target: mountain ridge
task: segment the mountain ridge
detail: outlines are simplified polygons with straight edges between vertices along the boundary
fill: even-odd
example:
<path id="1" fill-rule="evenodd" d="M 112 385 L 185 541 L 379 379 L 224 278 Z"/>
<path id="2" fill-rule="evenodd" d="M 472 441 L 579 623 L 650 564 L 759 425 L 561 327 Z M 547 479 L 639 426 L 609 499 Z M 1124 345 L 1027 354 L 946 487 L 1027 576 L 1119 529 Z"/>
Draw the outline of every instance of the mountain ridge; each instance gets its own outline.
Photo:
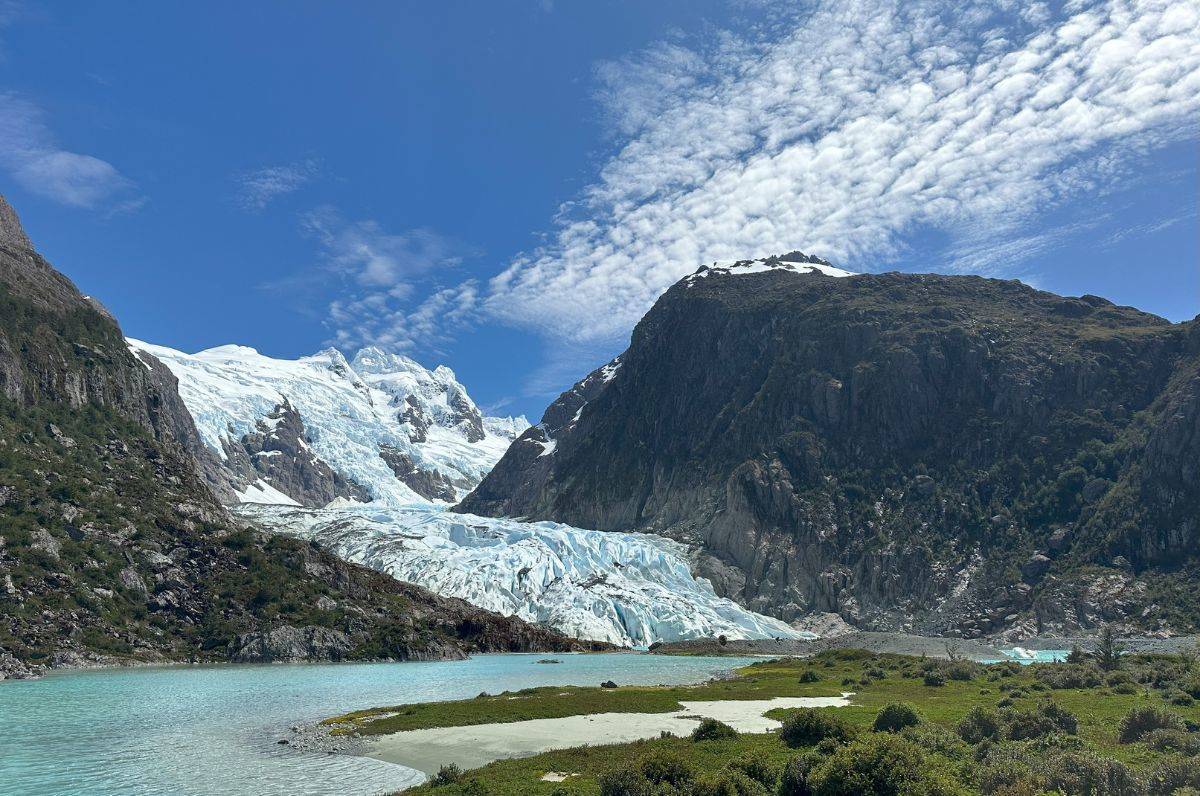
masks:
<path id="1" fill-rule="evenodd" d="M 778 267 L 783 258 L 766 258 L 761 268 L 704 268 L 670 288 L 640 322 L 610 379 L 595 371 L 560 397 L 457 508 L 477 514 L 545 519 L 602 529 L 651 531 L 702 545 L 708 553 L 704 569 L 721 591 L 753 609 L 791 620 L 812 611 L 831 611 L 864 628 L 977 635 L 1071 630 L 1121 620 L 1141 629 L 1195 628 L 1200 609 L 1192 599 L 1155 599 L 1179 591 L 1195 561 L 1200 490 L 1192 455 L 1197 437 L 1165 430 L 1188 428 L 1197 411 L 1196 320 L 1178 324 L 1093 296 L 1061 297 L 1009 281 L 970 276 L 868 274 L 839 277 Z M 1144 475 L 1160 471 L 1172 474 L 1165 483 Z"/>

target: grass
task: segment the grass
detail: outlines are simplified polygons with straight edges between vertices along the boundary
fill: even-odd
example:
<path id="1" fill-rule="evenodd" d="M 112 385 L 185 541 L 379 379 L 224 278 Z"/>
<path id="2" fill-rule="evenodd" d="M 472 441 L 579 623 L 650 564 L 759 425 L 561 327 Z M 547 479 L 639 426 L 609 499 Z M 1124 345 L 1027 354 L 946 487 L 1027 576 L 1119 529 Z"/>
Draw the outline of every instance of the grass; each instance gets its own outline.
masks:
<path id="1" fill-rule="evenodd" d="M 1125 667 L 1138 682 L 1136 694 L 1119 694 L 1108 687 L 1052 689 L 1037 675 L 1040 668 L 1061 664 L 972 666 L 972 680 L 947 679 L 944 686 L 925 686 L 921 669 L 935 666 L 945 671 L 946 664 L 911 657 L 838 650 L 812 658 L 772 660 L 738 669 L 736 678 L 692 686 L 600 688 L 546 687 L 460 701 L 398 706 L 356 712 L 327 720 L 337 732 L 370 736 L 404 730 L 557 717 L 609 711 L 634 712 L 666 712 L 679 709 L 679 700 L 760 699 L 781 696 L 825 696 L 854 691 L 851 707 L 829 708 L 862 734 L 869 732 L 880 709 L 894 702 L 908 702 L 916 705 L 924 721 L 953 732 L 964 715 L 974 707 L 995 708 L 1001 700 L 1010 699 L 1013 708 L 1030 709 L 1049 697 L 1078 717 L 1078 737 L 1086 748 L 1144 772 L 1163 757 L 1144 744 L 1119 744 L 1116 735 L 1120 720 L 1132 707 L 1154 705 L 1172 710 L 1195 727 L 1200 724 L 1200 704 L 1184 707 L 1168 705 L 1162 696 L 1171 686 L 1162 684 L 1162 671 L 1174 672 L 1176 677 L 1195 677 L 1197 665 L 1179 658 L 1141 656 L 1127 659 Z M 425 784 L 411 792 L 446 794 L 481 792 L 493 794 L 598 794 L 598 776 L 650 754 L 669 750 L 684 756 L 698 776 L 715 774 L 740 757 L 753 756 L 779 769 L 798 752 L 787 748 L 774 733 L 741 735 L 732 739 L 697 742 L 671 737 L 633 743 L 557 750 L 524 759 L 499 761 L 465 774 L 457 784 L 435 788 Z M 562 783 L 541 782 L 541 776 L 551 770 L 575 774 Z M 818 682 L 800 683 L 800 675 L 813 670 L 822 678 Z M 780 709 L 767 715 L 782 720 L 793 711 Z"/>

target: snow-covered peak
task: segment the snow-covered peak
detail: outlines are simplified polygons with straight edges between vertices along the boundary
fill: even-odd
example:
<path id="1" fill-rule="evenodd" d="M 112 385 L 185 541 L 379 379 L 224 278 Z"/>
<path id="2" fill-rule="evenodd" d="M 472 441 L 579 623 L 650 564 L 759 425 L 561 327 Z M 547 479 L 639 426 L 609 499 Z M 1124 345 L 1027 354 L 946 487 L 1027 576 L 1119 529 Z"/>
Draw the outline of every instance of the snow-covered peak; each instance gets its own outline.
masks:
<path id="1" fill-rule="evenodd" d="M 378 374 L 408 372 L 427 372 L 427 369 L 414 360 L 406 356 L 385 351 L 377 347 L 371 346 L 360 349 L 353 359 L 352 366 L 361 374 Z"/>
<path id="2" fill-rule="evenodd" d="M 375 500 L 391 505 L 456 500 L 470 490 L 501 456 L 513 438 L 512 429 L 523 426 L 524 418 L 485 418 L 448 368 L 427 369 L 410 358 L 373 348 L 361 350 L 351 362 L 335 347 L 295 360 L 270 358 L 247 346 L 226 345 L 191 354 L 130 339 L 129 347 L 155 355 L 178 377 L 180 394 L 194 419 L 203 442 L 234 469 L 246 440 L 263 431 L 259 423 L 282 406 L 290 406 L 297 415 L 297 448 L 307 447 L 306 478 L 325 467 Z M 269 486 L 292 499 L 304 503 L 306 498 L 282 480 L 279 456 L 271 457 L 274 470 L 266 468 L 264 453 L 251 460 Z M 276 447 L 287 447 L 278 441 L 267 442 Z"/>
<path id="3" fill-rule="evenodd" d="M 772 272 L 794 273 L 799 275 L 812 274 L 841 278 L 853 276 L 857 273 L 836 267 L 824 260 L 797 251 L 791 253 L 754 260 L 724 261 L 715 262 L 710 266 L 703 266 L 697 271 L 684 279 L 689 286 L 697 280 L 712 276 L 743 275 Z"/>

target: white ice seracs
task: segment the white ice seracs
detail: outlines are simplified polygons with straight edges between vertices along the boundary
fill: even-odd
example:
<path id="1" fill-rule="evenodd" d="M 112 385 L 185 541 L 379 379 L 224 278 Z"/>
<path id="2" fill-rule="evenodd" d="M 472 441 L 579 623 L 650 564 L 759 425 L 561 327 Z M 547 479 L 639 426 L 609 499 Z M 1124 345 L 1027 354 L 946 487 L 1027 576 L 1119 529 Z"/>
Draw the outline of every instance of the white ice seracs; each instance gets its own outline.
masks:
<path id="1" fill-rule="evenodd" d="M 546 624 L 567 635 L 644 648 L 654 642 L 725 635 L 730 638 L 813 637 L 778 620 L 754 613 L 715 594 L 709 582 L 691 575 L 684 546 L 654 535 L 586 530 L 550 522 L 533 523 L 452 513 L 435 506 L 398 508 L 343 504 L 325 509 L 242 506 L 238 511 L 257 523 L 283 533 L 318 542 L 336 554 L 444 595 L 458 597 L 483 608 Z"/>
<path id="2" fill-rule="evenodd" d="M 268 357 L 247 346 L 226 345 L 191 354 L 130 339 L 130 348 L 154 354 L 178 377 L 180 394 L 193 418 L 203 442 L 224 459 L 224 441 L 237 441 L 286 400 L 300 414 L 312 451 L 335 471 L 367 489 L 375 501 L 395 505 L 425 500 L 396 476 L 379 453 L 385 446 L 405 454 L 418 469 L 439 473 L 457 485 L 460 498 L 495 464 L 513 439 L 529 426 L 524 418 L 484 418 L 448 368 L 428 370 L 409 358 L 364 348 L 352 364 L 335 348 L 293 361 Z M 262 487 L 256 487 L 242 498 L 263 502 Z M 404 414 L 428 420 L 419 431 Z"/>

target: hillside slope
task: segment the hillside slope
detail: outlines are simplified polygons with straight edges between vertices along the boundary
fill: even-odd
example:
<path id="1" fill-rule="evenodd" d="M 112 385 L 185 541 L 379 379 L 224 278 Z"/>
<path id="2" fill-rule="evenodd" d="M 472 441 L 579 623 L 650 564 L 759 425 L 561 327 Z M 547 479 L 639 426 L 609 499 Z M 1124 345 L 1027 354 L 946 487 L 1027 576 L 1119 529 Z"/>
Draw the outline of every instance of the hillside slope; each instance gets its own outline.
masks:
<path id="1" fill-rule="evenodd" d="M 245 530 L 229 516 L 200 476 L 201 471 L 220 489 L 222 472 L 204 447 L 166 369 L 151 357 L 131 354 L 114 319 L 35 252 L 10 206 L 0 197 L 0 677 L 28 674 L 30 665 L 67 665 L 127 658 L 142 660 L 217 659 L 242 660 L 459 657 L 471 650 L 565 649 L 577 645 L 550 631 L 434 595 L 337 558 L 314 545 Z"/>
<path id="2" fill-rule="evenodd" d="M 701 544 L 709 554 L 704 568 L 721 590 L 752 608 L 790 620 L 812 611 L 834 611 L 860 627 L 983 634 L 1071 630 L 1119 620 L 1144 629 L 1195 629 L 1200 610 L 1194 591 L 1200 530 L 1200 330 L 1197 321 L 1178 324 L 1092 296 L 1065 298 L 1006 281 L 960 276 L 899 274 L 855 275 L 772 259 L 701 271 L 670 288 L 636 327 L 628 351 L 562 395 L 458 508 L 478 514 L 538 518 L 609 530 L 646 530 Z M 795 252 L 784 260 L 820 263 Z"/>

